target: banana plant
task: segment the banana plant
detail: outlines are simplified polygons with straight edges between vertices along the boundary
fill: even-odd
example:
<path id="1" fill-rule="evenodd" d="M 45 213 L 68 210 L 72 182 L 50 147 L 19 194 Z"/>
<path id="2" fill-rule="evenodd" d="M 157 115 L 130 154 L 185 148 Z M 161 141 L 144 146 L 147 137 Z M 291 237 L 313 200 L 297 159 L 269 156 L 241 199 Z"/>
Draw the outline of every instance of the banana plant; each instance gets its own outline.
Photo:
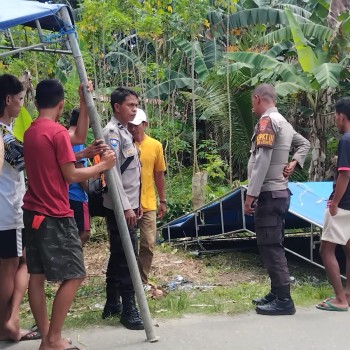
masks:
<path id="1" fill-rule="evenodd" d="M 303 71 L 309 79 L 311 88 L 307 92 L 307 97 L 313 112 L 312 118 L 310 118 L 310 137 L 312 149 L 312 160 L 309 172 L 311 179 L 316 181 L 324 178 L 326 170 L 326 157 L 327 143 L 326 132 L 330 123 L 329 119 L 325 117 L 330 111 L 328 110 L 329 106 L 327 99 L 328 92 L 338 88 L 341 81 L 341 75 L 347 73 L 348 57 L 339 62 L 334 62 L 331 60 L 336 60 L 336 57 L 330 57 L 327 52 L 314 50 L 309 46 L 297 21 L 290 9 L 286 7 L 285 11 L 289 24 L 298 57 L 298 61 Z"/>
<path id="2" fill-rule="evenodd" d="M 286 7 L 284 13 L 285 27 L 272 31 L 260 39 L 262 43 L 267 44 L 281 40 L 265 53 L 251 52 L 233 52 L 225 54 L 231 61 L 228 71 L 232 73 L 242 71 L 249 77 L 242 86 L 254 86 L 262 82 L 274 82 L 279 96 L 284 97 L 288 95 L 304 94 L 312 114 L 309 121 L 310 129 L 310 137 L 313 149 L 310 176 L 311 180 L 321 180 L 325 174 L 325 162 L 327 143 L 326 134 L 330 121 L 323 116 L 328 113 L 329 103 L 326 95 L 340 87 L 341 80 L 347 75 L 348 58 L 339 59 L 330 48 L 335 35 L 335 31 L 324 26 L 309 22 L 300 23 L 299 18 L 290 8 Z M 218 69 L 218 74 L 225 74 L 226 68 Z M 251 22 L 246 21 L 247 25 Z"/>
<path id="3" fill-rule="evenodd" d="M 204 45 L 204 50 L 200 45 L 199 41 L 194 42 L 194 50 L 192 50 L 192 44 L 190 41 L 180 38 L 175 38 L 173 40 L 178 49 L 183 53 L 189 63 L 192 59 L 192 52 L 194 52 L 194 65 L 195 77 L 194 81 L 188 72 L 178 72 L 170 70 L 166 70 L 164 76 L 164 80 L 157 85 L 150 87 L 146 92 L 146 98 L 157 98 L 164 99 L 173 93 L 175 89 L 182 91 L 194 90 L 192 85 L 194 84 L 195 89 L 201 85 L 208 76 L 210 71 L 222 58 L 223 52 L 222 48 L 218 43 L 216 39 L 209 40 Z"/>

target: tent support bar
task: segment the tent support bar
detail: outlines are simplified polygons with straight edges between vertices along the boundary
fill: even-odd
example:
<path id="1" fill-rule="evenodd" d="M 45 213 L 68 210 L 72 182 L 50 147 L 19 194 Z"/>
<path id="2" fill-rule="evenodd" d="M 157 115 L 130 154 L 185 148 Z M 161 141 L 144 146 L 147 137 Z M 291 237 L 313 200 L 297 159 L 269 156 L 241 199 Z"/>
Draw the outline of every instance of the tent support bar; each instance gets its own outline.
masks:
<path id="1" fill-rule="evenodd" d="M 224 222 L 223 208 L 222 201 L 220 201 L 220 218 L 221 224 L 222 234 L 224 234 L 225 233 Z"/>
<path id="2" fill-rule="evenodd" d="M 241 203 L 242 217 L 243 229 L 246 229 L 246 219 L 244 213 L 244 205 L 245 201 L 244 196 L 244 189 L 242 186 L 240 190 L 241 194 Z"/>
<path id="3" fill-rule="evenodd" d="M 41 21 L 37 20 L 35 21 L 39 36 L 41 44 L 43 41 L 43 34 L 42 29 L 40 23 L 40 22 Z"/>
<path id="4" fill-rule="evenodd" d="M 7 31 L 8 38 L 9 37 L 12 47 L 14 48 L 15 46 L 11 31 L 10 30 L 9 28 Z"/>
<path id="5" fill-rule="evenodd" d="M 6 50 L 10 50 L 12 51 L 0 53 L 1 58 L 27 51 L 46 52 L 50 53 L 67 54 L 72 54 L 72 52 L 67 50 L 53 49 L 48 49 L 44 46 L 48 45 L 48 43 L 45 44 L 41 43 L 40 44 L 36 44 L 26 47 L 20 48 L 22 47 L 12 47 L 4 46 L 0 45 L 0 49 Z"/>
<path id="6" fill-rule="evenodd" d="M 141 315 L 143 320 L 147 339 L 150 342 L 154 342 L 158 341 L 158 337 L 156 337 L 153 328 L 152 321 L 145 294 L 143 288 L 136 259 L 132 245 L 129 232 L 125 218 L 117 186 L 117 180 L 116 167 L 112 167 L 114 168 L 106 172 L 106 179 L 108 187 L 108 190 L 112 198 L 115 215 L 123 247 L 126 257 L 132 280 L 135 290 Z M 86 71 L 75 33 L 69 33 L 68 36 L 71 47 L 79 76 L 81 82 L 86 84 L 88 80 Z M 103 134 L 96 107 L 95 107 L 92 95 L 84 91 L 85 98 L 92 127 L 95 138 L 99 139 L 103 139 Z M 70 30 L 72 27 L 72 23 L 67 8 L 63 7 L 61 11 L 62 18 L 65 24 L 66 30 Z"/>
<path id="7" fill-rule="evenodd" d="M 309 259 L 289 249 L 285 248 L 285 251 L 296 256 L 301 259 L 306 261 L 316 266 L 325 270 L 325 267 L 320 264 L 317 263 L 312 260 Z M 342 279 L 345 279 L 346 281 L 346 277 L 342 275 L 340 275 Z"/>

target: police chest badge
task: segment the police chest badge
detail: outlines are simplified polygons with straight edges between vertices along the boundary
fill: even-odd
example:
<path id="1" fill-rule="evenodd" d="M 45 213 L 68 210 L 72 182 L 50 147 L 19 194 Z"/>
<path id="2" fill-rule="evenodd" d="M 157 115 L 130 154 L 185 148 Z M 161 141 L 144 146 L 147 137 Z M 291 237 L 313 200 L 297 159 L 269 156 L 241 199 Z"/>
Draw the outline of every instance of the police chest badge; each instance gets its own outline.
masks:
<path id="1" fill-rule="evenodd" d="M 272 123 L 270 117 L 265 117 L 267 118 L 262 118 L 259 120 L 257 133 L 256 136 L 256 147 L 258 148 L 262 147 L 269 148 L 273 148 L 275 143 L 275 133 L 272 127 Z"/>
<path id="2" fill-rule="evenodd" d="M 110 145 L 112 149 L 116 150 L 118 146 L 119 142 L 120 141 L 115 138 L 111 138 L 110 141 Z"/>

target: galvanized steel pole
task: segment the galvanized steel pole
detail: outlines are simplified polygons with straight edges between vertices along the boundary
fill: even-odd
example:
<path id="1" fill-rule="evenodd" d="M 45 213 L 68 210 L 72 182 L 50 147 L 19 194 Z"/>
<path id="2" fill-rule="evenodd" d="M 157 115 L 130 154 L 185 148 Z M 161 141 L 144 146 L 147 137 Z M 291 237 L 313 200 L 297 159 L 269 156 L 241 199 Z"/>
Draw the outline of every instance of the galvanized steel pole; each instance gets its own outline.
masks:
<path id="1" fill-rule="evenodd" d="M 121 202 L 119 193 L 116 184 L 116 170 L 115 167 L 105 173 L 109 192 L 113 201 L 114 211 L 120 234 L 123 247 L 126 257 L 137 299 L 140 310 L 140 313 L 143 320 L 147 339 L 150 342 L 155 342 L 159 339 L 155 335 L 151 317 L 138 268 L 130 237 Z M 86 71 L 76 36 L 76 32 L 67 34 L 79 76 L 81 82 L 86 84 L 88 80 Z M 103 135 L 97 111 L 91 94 L 84 92 L 92 129 L 96 139 L 103 139 Z M 60 12 L 65 25 L 65 28 L 68 32 L 72 27 L 72 23 L 67 8 L 63 7 Z"/>

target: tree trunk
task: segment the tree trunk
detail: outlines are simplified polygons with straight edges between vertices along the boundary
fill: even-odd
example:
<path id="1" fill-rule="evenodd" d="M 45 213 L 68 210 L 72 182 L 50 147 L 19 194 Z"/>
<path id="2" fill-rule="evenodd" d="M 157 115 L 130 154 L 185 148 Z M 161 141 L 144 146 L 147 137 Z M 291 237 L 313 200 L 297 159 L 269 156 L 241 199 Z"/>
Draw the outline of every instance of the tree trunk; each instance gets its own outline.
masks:
<path id="1" fill-rule="evenodd" d="M 193 209 L 197 209 L 205 204 L 206 193 L 207 179 L 208 175 L 205 171 L 203 172 L 198 172 L 193 175 L 192 182 L 192 199 Z"/>
<path id="2" fill-rule="evenodd" d="M 322 121 L 319 115 L 311 119 L 310 137 L 312 152 L 312 158 L 310 166 L 309 175 L 309 179 L 312 181 L 321 181 L 324 179 L 326 170 L 325 168 L 327 141 L 324 133 L 324 129 L 319 128 L 320 124 Z"/>
<path id="3" fill-rule="evenodd" d="M 329 11 L 327 19 L 329 27 L 334 28 L 339 24 L 337 23 L 339 23 L 337 19 L 339 15 L 343 12 L 350 9 L 350 0 L 331 0 Z"/>
<path id="4" fill-rule="evenodd" d="M 230 186 L 232 185 L 233 177 L 233 169 L 232 158 L 233 160 L 232 151 L 232 141 L 233 143 L 232 136 L 233 138 L 232 132 L 233 134 L 232 125 L 232 116 L 231 101 L 230 80 L 230 74 L 229 70 L 230 62 L 228 57 L 227 55 L 226 64 L 226 74 L 227 96 L 228 108 L 229 130 L 229 182 Z M 229 24 L 230 24 L 229 18 L 230 14 L 230 6 L 228 5 L 227 21 L 226 36 L 226 42 L 227 52 L 230 45 L 230 28 Z"/>
<path id="5" fill-rule="evenodd" d="M 309 180 L 314 181 L 323 181 L 326 176 L 326 165 L 327 143 L 326 132 L 332 123 L 331 112 L 330 107 L 332 104 L 331 98 L 333 91 L 330 89 L 324 91 L 316 97 L 315 102 L 316 109 L 312 118 L 310 118 L 310 138 L 312 153 L 312 158 L 309 171 Z"/>

